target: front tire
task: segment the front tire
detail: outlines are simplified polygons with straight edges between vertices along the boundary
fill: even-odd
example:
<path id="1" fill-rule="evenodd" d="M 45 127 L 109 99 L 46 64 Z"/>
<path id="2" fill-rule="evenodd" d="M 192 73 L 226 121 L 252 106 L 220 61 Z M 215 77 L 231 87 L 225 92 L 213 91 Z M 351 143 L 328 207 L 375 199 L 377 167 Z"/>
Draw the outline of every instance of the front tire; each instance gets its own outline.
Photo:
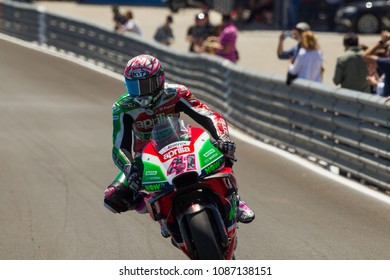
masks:
<path id="1" fill-rule="evenodd" d="M 200 260 L 223 260 L 224 258 L 220 247 L 218 243 L 208 214 L 206 210 L 202 210 L 204 211 L 198 212 L 188 216 L 188 224 L 192 237 L 195 246 Z"/>

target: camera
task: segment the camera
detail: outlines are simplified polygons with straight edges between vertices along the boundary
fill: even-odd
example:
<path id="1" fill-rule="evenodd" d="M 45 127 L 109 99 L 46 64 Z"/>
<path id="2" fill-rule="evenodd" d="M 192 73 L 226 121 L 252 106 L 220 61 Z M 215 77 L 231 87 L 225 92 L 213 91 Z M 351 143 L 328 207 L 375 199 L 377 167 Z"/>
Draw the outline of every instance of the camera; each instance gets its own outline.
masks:
<path id="1" fill-rule="evenodd" d="M 285 31 L 284 34 L 285 37 L 291 37 L 292 36 L 291 31 Z"/>

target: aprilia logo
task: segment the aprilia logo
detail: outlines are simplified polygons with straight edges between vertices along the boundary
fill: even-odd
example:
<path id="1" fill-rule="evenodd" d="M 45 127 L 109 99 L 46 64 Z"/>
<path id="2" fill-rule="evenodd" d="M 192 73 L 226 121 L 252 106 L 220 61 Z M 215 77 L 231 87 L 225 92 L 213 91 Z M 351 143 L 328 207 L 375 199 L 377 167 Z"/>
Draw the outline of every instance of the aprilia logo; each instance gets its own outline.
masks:
<path id="1" fill-rule="evenodd" d="M 137 121 L 136 124 L 137 128 L 148 129 L 149 129 L 153 128 L 155 124 L 163 122 L 167 117 L 174 117 L 174 114 L 171 114 L 165 115 L 165 113 L 160 113 L 162 114 L 156 114 L 154 118 L 146 119 Z"/>
<path id="2" fill-rule="evenodd" d="M 163 160 L 171 159 L 171 158 L 184 153 L 188 153 L 190 152 L 190 148 L 188 147 L 181 147 L 181 146 L 176 149 L 172 150 L 171 150 L 164 154 L 163 158 L 165 159 Z"/>

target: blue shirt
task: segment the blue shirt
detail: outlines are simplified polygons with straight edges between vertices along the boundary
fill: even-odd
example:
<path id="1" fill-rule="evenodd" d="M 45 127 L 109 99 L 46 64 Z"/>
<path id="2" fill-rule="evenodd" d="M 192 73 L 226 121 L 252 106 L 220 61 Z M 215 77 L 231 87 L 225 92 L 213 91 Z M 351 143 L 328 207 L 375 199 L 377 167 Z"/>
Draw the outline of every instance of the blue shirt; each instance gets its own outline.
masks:
<path id="1" fill-rule="evenodd" d="M 294 57 L 294 59 L 297 55 L 300 48 L 300 45 L 298 44 L 294 46 L 287 51 L 284 51 L 279 55 L 278 56 L 279 59 L 289 59 Z"/>
<path id="2" fill-rule="evenodd" d="M 384 58 L 378 58 L 377 60 L 377 64 L 378 66 L 382 71 L 385 75 L 384 82 L 384 87 L 383 96 L 385 97 L 390 96 L 390 58 L 388 57 Z"/>

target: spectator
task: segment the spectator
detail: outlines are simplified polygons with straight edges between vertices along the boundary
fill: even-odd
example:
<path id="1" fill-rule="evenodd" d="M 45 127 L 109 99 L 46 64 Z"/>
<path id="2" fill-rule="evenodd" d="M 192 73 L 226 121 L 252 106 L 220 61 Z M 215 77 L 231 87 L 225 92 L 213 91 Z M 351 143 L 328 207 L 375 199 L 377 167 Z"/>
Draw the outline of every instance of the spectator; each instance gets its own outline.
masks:
<path id="1" fill-rule="evenodd" d="M 233 7 L 233 12 L 234 18 L 236 22 L 244 22 L 245 20 L 245 11 L 248 9 L 250 9 L 250 0 L 234 0 Z"/>
<path id="2" fill-rule="evenodd" d="M 300 48 L 301 48 L 302 38 L 302 33 L 311 29 L 309 25 L 305 22 L 300 22 L 289 32 L 282 32 L 279 37 L 279 40 L 277 50 L 277 54 L 279 59 L 294 59 L 298 53 Z M 298 42 L 299 43 L 286 51 L 283 50 L 283 46 L 284 40 L 288 37 L 290 37 Z"/>
<path id="3" fill-rule="evenodd" d="M 173 19 L 172 16 L 167 16 L 165 23 L 157 29 L 155 35 L 154 34 L 154 39 L 158 42 L 162 44 L 164 44 L 168 46 L 171 45 L 174 39 L 173 30 L 172 32 L 171 24 L 173 23 Z"/>
<path id="4" fill-rule="evenodd" d="M 383 90 L 379 87 L 377 87 L 377 94 L 381 96 L 388 97 L 390 96 L 390 49 L 387 43 L 390 39 L 390 31 L 381 31 L 381 40 L 377 43 L 369 48 L 364 52 L 364 57 L 368 63 L 374 63 L 384 75 L 382 78 L 383 80 Z M 386 57 L 380 57 L 374 53 L 381 48 L 386 48 Z"/>
<path id="5" fill-rule="evenodd" d="M 380 95 L 383 93 L 384 83 L 384 76 L 381 72 L 379 69 L 379 72 L 375 62 L 372 62 L 366 61 L 367 63 L 368 73 L 367 80 L 370 85 L 371 88 L 371 92 Z M 373 54 L 379 57 L 386 57 L 386 55 L 387 49 L 382 47 L 376 50 Z M 368 48 L 367 46 L 364 50 L 365 50 L 369 49 Z"/>
<path id="6" fill-rule="evenodd" d="M 253 22 L 256 20 L 260 20 L 268 24 L 272 24 L 272 18 L 274 7 L 274 1 L 272 0 L 262 0 L 258 1 L 254 1 L 250 10 L 251 11 L 249 17 L 246 22 L 248 24 Z"/>
<path id="7" fill-rule="evenodd" d="M 201 52 L 202 48 L 201 47 L 205 39 L 211 34 L 206 33 L 207 18 L 205 13 L 201 12 L 196 15 L 195 20 L 195 24 L 189 27 L 186 38 L 190 43 L 189 51 L 192 52 Z"/>
<path id="8" fill-rule="evenodd" d="M 222 31 L 222 25 L 218 25 L 213 29 L 215 30 L 214 33 L 205 40 L 202 45 L 202 51 L 205 53 L 216 55 L 219 44 L 219 37 Z"/>
<path id="9" fill-rule="evenodd" d="M 122 28 L 122 26 L 126 23 L 126 19 L 125 16 L 120 13 L 119 8 L 117 5 L 113 5 L 115 6 L 112 6 L 113 17 L 114 25 L 114 30 L 117 31 Z"/>
<path id="10" fill-rule="evenodd" d="M 328 31 L 334 31 L 335 29 L 335 17 L 337 10 L 340 6 L 341 4 L 341 0 L 326 0 L 327 6 L 327 27 Z"/>
<path id="11" fill-rule="evenodd" d="M 345 88 L 369 93 L 371 91 L 370 86 L 367 80 L 368 73 L 368 69 L 364 60 L 362 56 L 364 51 L 359 47 L 359 39 L 357 35 L 353 33 L 349 33 L 344 36 L 343 40 L 343 44 L 345 48 L 345 52 L 342 56 L 338 57 L 334 74 L 333 81 L 336 85 L 341 85 L 342 88 Z"/>
<path id="12" fill-rule="evenodd" d="M 233 23 L 232 19 L 230 15 L 223 15 L 222 22 L 221 26 L 222 30 L 218 38 L 218 42 L 216 42 L 214 46 L 216 54 L 233 62 L 237 62 L 239 58 L 238 49 L 237 51 L 236 44 L 238 33 L 237 29 Z"/>
<path id="13" fill-rule="evenodd" d="M 125 15 L 126 21 L 127 22 L 123 25 L 122 32 L 122 33 L 127 34 L 131 33 L 134 34 L 142 35 L 139 25 L 134 19 L 132 11 L 128 10 Z"/>
<path id="14" fill-rule="evenodd" d="M 311 31 L 307 31 L 302 33 L 302 46 L 299 51 L 294 61 L 290 65 L 288 73 L 293 77 L 295 77 L 313 81 L 318 82 L 322 82 L 322 72 L 323 74 L 322 61 L 323 63 L 322 53 L 319 48 L 316 37 L 314 35 Z"/>
<path id="15" fill-rule="evenodd" d="M 209 17 L 209 13 L 207 12 L 203 12 L 205 17 L 204 29 L 204 33 L 206 37 L 206 38 L 210 36 L 214 36 L 217 31 L 216 32 L 216 27 L 211 23 Z"/>

